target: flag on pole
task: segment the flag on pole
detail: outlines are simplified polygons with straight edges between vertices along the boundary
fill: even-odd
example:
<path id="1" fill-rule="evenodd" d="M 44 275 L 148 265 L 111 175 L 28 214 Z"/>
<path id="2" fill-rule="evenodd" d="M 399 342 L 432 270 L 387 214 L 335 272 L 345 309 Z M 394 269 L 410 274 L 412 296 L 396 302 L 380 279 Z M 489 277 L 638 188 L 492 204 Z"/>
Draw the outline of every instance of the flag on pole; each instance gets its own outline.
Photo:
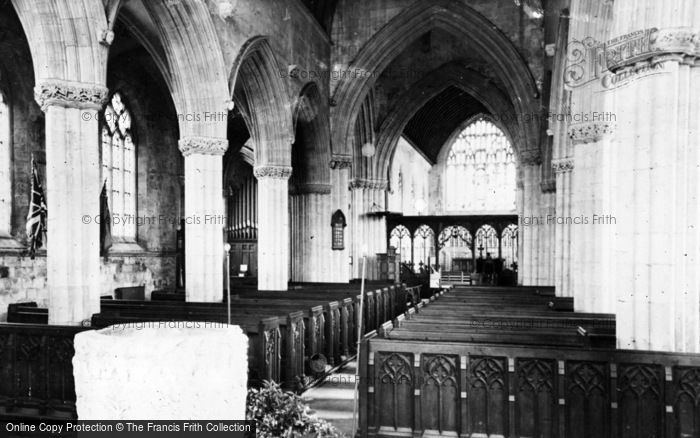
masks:
<path id="1" fill-rule="evenodd" d="M 29 250 L 30 258 L 34 260 L 36 250 L 42 246 L 43 242 L 42 234 L 46 232 L 46 225 L 47 209 L 43 190 L 34 159 L 32 156 L 31 164 L 32 172 L 30 201 L 29 210 L 27 215 L 26 230 L 29 243 Z"/>
<path id="2" fill-rule="evenodd" d="M 105 181 L 100 196 L 100 256 L 106 257 L 109 249 L 112 245 L 111 220 L 111 215 L 109 210 L 107 193 L 106 180 Z"/>

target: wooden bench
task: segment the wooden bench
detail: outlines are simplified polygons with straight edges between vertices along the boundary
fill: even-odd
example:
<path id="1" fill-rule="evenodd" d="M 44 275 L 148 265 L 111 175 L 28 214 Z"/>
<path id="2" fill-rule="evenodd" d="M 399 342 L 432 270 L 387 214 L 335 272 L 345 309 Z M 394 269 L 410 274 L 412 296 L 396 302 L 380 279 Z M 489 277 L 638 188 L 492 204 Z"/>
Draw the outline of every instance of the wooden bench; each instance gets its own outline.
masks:
<path id="1" fill-rule="evenodd" d="M 44 308 L 39 308 L 36 302 L 26 302 L 22 303 L 8 304 L 7 322 L 10 323 L 39 324 L 48 324 L 48 309 Z"/>
<path id="2" fill-rule="evenodd" d="M 374 337 L 363 341 L 359 367 L 359 436 L 383 438 L 398 436 L 433 436 L 596 437 L 653 436 L 658 437 L 699 436 L 697 400 L 687 395 L 689 388 L 696 388 L 700 371 L 700 355 L 641 351 L 459 342 L 403 340 Z"/>
<path id="3" fill-rule="evenodd" d="M 267 310 L 259 309 L 254 313 L 232 309 L 232 324 L 239 325 L 251 339 L 249 344 L 250 380 L 256 383 L 262 380 L 272 380 L 285 383 L 288 387 L 296 385 L 305 376 L 304 363 L 306 354 L 304 311 L 286 312 L 274 309 Z M 103 304 L 102 312 L 92 316 L 93 327 L 99 328 L 115 325 L 134 324 L 150 322 L 200 322 L 204 324 L 227 324 L 227 310 L 220 305 L 216 307 L 206 305 L 209 303 L 179 303 L 175 306 L 154 304 L 146 302 L 133 302 L 116 301 Z"/>
<path id="4" fill-rule="evenodd" d="M 114 295 L 116 299 L 131 300 L 145 300 L 145 286 L 137 286 L 135 287 L 123 287 L 115 288 Z"/>

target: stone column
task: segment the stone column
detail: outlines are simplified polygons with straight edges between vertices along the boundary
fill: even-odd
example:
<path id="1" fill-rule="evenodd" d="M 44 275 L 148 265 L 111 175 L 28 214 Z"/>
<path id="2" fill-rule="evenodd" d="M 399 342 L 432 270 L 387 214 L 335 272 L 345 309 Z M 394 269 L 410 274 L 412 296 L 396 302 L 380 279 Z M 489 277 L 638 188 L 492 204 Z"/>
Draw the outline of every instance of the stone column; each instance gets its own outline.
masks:
<path id="1" fill-rule="evenodd" d="M 537 240 L 538 254 L 538 270 L 536 280 L 536 285 L 543 286 L 550 286 L 554 285 L 553 265 L 555 225 L 547 221 L 548 216 L 554 215 L 555 192 L 555 183 L 552 178 L 539 184 L 541 189 L 539 196 L 540 204 L 539 213 L 545 220 L 545 224 L 538 227 L 538 236 Z"/>
<path id="2" fill-rule="evenodd" d="M 289 204 L 288 181 L 292 172 L 291 166 L 261 166 L 254 169 L 254 174 L 258 181 L 258 289 L 262 291 L 284 291 L 288 290 L 289 272 Z"/>
<path id="3" fill-rule="evenodd" d="M 106 101 L 108 90 L 102 85 L 53 80 L 41 82 L 35 87 L 35 98 L 46 115 L 46 186 L 48 243 L 47 248 L 47 276 L 49 303 L 49 324 L 77 325 L 99 311 L 100 286 L 99 281 L 99 224 L 84 219 L 99 215 L 100 174 L 98 122 L 98 112 Z"/>
<path id="4" fill-rule="evenodd" d="M 222 197 L 222 167 L 223 155 L 228 147 L 228 140 L 222 138 L 204 137 L 184 137 L 179 142 L 179 148 L 185 158 L 185 241 L 186 299 L 190 302 L 219 302 L 223 300 L 224 277 L 223 271 L 224 261 L 224 246 L 223 230 L 225 226 L 224 205 Z"/>
<path id="5" fill-rule="evenodd" d="M 525 225 L 522 220 L 519 229 L 519 244 L 522 248 L 520 252 L 523 257 L 519 257 L 519 274 L 520 284 L 526 286 L 537 284 L 537 273 L 539 260 L 538 241 L 537 237 L 541 232 L 540 227 L 546 226 L 534 221 L 529 225 Z M 522 202 L 518 212 L 529 221 L 540 216 L 539 201 L 540 186 L 539 181 L 540 169 L 538 156 L 528 153 L 521 156 L 522 182 Z"/>
<path id="6" fill-rule="evenodd" d="M 385 210 L 387 181 L 360 179 L 354 179 L 349 186 L 351 191 L 353 211 L 352 215 L 354 224 L 353 253 L 354 264 L 353 269 L 353 278 L 361 278 L 361 262 L 364 250 L 366 250 L 367 261 L 366 278 L 372 280 L 379 279 L 379 266 L 376 254 L 387 252 L 386 225 L 385 218 L 372 214 Z"/>
<path id="7" fill-rule="evenodd" d="M 614 280 L 610 264 L 612 238 L 609 234 L 618 226 L 607 219 L 611 212 L 610 188 L 614 182 L 609 179 L 609 168 L 613 165 L 611 153 L 616 146 L 611 140 L 614 123 L 600 123 L 576 123 L 571 125 L 569 135 L 576 167 L 572 174 L 572 184 L 576 189 L 572 193 L 570 214 L 563 218 L 572 220 L 564 226 L 570 229 L 572 251 L 570 261 L 576 281 L 572 284 L 576 310 L 585 312 L 610 313 L 614 311 L 612 295 L 606 289 Z M 597 109 L 591 108 L 590 112 L 601 112 L 605 105 L 601 100 Z"/>
<path id="8" fill-rule="evenodd" d="M 647 13 L 645 28 L 656 28 L 640 36 L 643 44 L 648 44 L 648 52 L 621 64 L 616 77 L 627 77 L 626 84 L 610 91 L 614 100 L 613 111 L 618 117 L 615 149 L 615 215 L 617 219 L 615 246 L 611 248 L 616 267 L 613 291 L 617 292 L 616 304 L 618 347 L 694 353 L 700 352 L 700 279 L 697 272 L 700 261 L 700 157 L 697 140 L 700 129 L 700 44 L 700 4 L 677 0 L 661 3 L 639 1 L 639 8 Z M 627 35 L 633 30 L 624 22 L 630 11 L 615 3 L 615 35 Z M 669 10 L 686 11 L 686 13 L 668 14 Z"/>
<path id="9" fill-rule="evenodd" d="M 291 277 L 293 281 L 308 282 L 332 282 L 331 251 L 331 200 L 331 185 L 317 184 L 307 184 L 298 188 L 298 192 L 290 197 L 290 212 L 292 252 L 291 259 Z"/>
<path id="10" fill-rule="evenodd" d="M 573 291 L 571 281 L 571 228 L 560 222 L 554 225 L 555 231 L 554 260 L 555 258 L 555 291 L 557 296 L 569 297 L 573 296 Z M 570 202 L 571 190 L 571 177 L 574 163 L 572 158 L 562 158 L 553 160 L 552 166 L 556 176 L 556 198 L 555 215 L 558 217 L 571 217 L 571 206 Z"/>
<path id="11" fill-rule="evenodd" d="M 345 229 L 345 248 L 342 250 L 333 250 L 330 255 L 331 273 L 331 281 L 336 282 L 349 282 L 351 275 L 350 257 L 352 253 L 354 238 L 354 226 L 349 208 L 351 202 L 349 186 L 350 176 L 352 171 L 351 164 L 353 159 L 349 156 L 334 155 L 330 163 L 331 171 L 331 184 L 332 188 L 331 197 L 331 214 L 340 209 L 346 217 L 347 225 Z"/>

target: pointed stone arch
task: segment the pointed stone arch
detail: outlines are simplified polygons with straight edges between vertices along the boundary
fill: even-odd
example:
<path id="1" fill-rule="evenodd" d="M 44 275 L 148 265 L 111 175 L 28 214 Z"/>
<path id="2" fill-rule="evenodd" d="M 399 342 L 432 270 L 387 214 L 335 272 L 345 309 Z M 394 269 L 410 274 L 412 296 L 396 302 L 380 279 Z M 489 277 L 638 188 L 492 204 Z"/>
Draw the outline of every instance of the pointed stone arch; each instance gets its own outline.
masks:
<path id="1" fill-rule="evenodd" d="M 199 121 L 188 121 L 188 117 L 180 117 L 180 138 L 195 137 L 226 138 L 226 121 L 213 117 L 208 121 L 202 116 L 206 113 L 226 112 L 229 93 L 226 80 L 226 71 L 219 40 L 205 0 L 191 0 L 187 2 L 174 2 L 166 0 L 149 0 L 143 2 L 157 28 L 170 67 L 173 97 L 178 113 L 200 115 Z"/>
<path id="2" fill-rule="evenodd" d="M 99 37 L 108 29 L 103 0 L 77 0 L 78 6 L 66 1 L 11 0 L 24 29 L 31 50 L 36 84 L 49 80 L 59 80 L 104 86 L 106 79 L 107 44 L 100 44 Z"/>
<path id="3" fill-rule="evenodd" d="M 286 85 L 283 81 L 275 55 L 266 36 L 258 36 L 250 39 L 242 47 L 232 67 L 228 81 L 232 97 L 243 116 L 255 145 L 256 157 L 256 166 L 272 165 L 283 166 L 291 166 L 291 146 L 294 136 L 292 114 L 290 110 L 289 95 Z"/>
<path id="4" fill-rule="evenodd" d="M 490 21 L 472 8 L 456 0 L 434 0 L 430 1 L 416 1 L 406 8 L 381 29 L 366 43 L 347 69 L 354 71 L 364 71 L 368 74 L 344 77 L 339 84 L 334 95 L 335 108 L 333 112 L 333 143 L 334 153 L 357 153 L 350 150 L 351 134 L 362 103 L 379 76 L 395 57 L 422 35 L 433 29 L 441 29 L 462 40 L 492 67 L 496 76 L 504 85 L 509 99 L 517 114 L 528 114 L 537 112 L 539 95 L 533 76 L 526 63 L 511 41 Z M 539 123 L 528 123 L 520 122 L 519 127 L 524 143 L 533 148 L 538 147 Z"/>
<path id="5" fill-rule="evenodd" d="M 330 185 L 330 168 L 328 164 L 330 160 L 330 130 L 329 121 L 327 117 L 327 105 L 321 95 L 318 85 L 311 81 L 303 87 L 296 101 L 294 115 L 295 142 L 293 146 L 293 163 L 301 169 L 294 169 L 293 175 L 299 176 L 295 183 L 309 186 Z"/>
<path id="6" fill-rule="evenodd" d="M 400 97 L 387 117 L 380 126 L 377 139 L 377 153 L 372 168 L 361 170 L 368 173 L 367 178 L 388 178 L 391 164 L 396 147 L 405 127 L 414 115 L 428 102 L 440 94 L 449 87 L 454 87 L 464 91 L 483 104 L 485 108 L 504 123 L 497 123 L 504 131 L 516 150 L 520 149 L 525 147 L 512 104 L 504 94 L 490 83 L 488 78 L 457 63 L 448 63 L 427 74 Z"/>

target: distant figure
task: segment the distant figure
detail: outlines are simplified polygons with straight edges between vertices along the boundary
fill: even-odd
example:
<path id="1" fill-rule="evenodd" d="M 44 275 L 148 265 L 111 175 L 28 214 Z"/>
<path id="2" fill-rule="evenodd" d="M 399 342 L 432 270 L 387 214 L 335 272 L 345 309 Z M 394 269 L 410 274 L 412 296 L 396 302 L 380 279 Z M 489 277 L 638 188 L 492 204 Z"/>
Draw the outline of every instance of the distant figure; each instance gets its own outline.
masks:
<path id="1" fill-rule="evenodd" d="M 492 284 L 493 280 L 494 268 L 494 261 L 491 256 L 488 252 L 485 260 L 484 265 L 485 282 L 488 284 Z"/>

